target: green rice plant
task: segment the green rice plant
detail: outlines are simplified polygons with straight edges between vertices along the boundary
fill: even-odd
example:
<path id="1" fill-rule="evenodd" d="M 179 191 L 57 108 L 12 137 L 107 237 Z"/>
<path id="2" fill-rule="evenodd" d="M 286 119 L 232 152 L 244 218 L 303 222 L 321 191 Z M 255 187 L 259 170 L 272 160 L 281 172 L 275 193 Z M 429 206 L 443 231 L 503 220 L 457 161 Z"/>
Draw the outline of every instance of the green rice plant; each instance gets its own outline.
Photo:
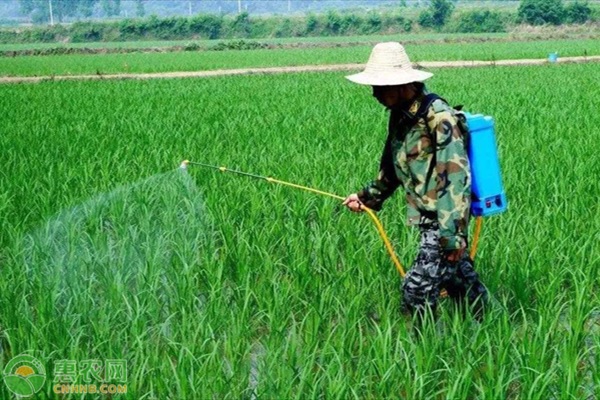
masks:
<path id="1" fill-rule="evenodd" d="M 0 255 L 3 277 L 0 281 L 0 369 L 16 354 L 27 352 L 42 360 L 51 378 L 58 359 L 121 358 L 128 360 L 128 392 L 123 398 L 427 398 L 545 399 L 597 397 L 598 328 L 597 263 L 600 258 L 598 206 L 598 144 L 593 132 L 600 123 L 593 98 L 599 88 L 595 65 L 551 65 L 535 67 L 436 70 L 429 86 L 453 103 L 494 116 L 509 212 L 486 220 L 475 265 L 495 300 L 482 322 L 460 317 L 448 300 L 441 301 L 438 319 L 415 333 L 411 320 L 400 312 L 400 280 L 369 220 L 344 211 L 337 202 L 261 182 L 190 167 L 186 176 L 174 170 L 184 158 L 220 165 L 316 187 L 342 195 L 353 191 L 375 176 L 388 116 L 370 96 L 370 90 L 346 83 L 341 72 L 156 81 L 55 82 L 0 87 L 2 166 L 0 177 Z M 409 266 L 416 250 L 417 234 L 404 226 L 405 208 L 398 192 L 379 214 L 403 263 Z M 47 381 L 42 397 L 61 398 Z M 11 398 L 7 388 L 0 384 L 0 398 Z"/>
<path id="2" fill-rule="evenodd" d="M 355 63 L 363 64 L 368 58 L 373 44 L 361 44 L 356 46 L 329 48 L 325 47 L 305 48 L 209 51 L 193 52 L 105 54 L 3 57 L 0 66 L 0 76 L 36 76 L 131 73 L 152 73 L 182 71 L 193 71 L 261 67 L 274 67 Z M 510 59 L 547 58 L 549 53 L 558 52 L 560 56 L 590 56 L 600 54 L 600 42 L 596 39 L 570 39 L 566 40 L 492 42 L 472 43 L 407 43 L 406 48 L 413 62 L 432 61 L 480 60 L 487 61 Z M 398 37 L 394 40 L 404 41 L 404 37 Z"/>

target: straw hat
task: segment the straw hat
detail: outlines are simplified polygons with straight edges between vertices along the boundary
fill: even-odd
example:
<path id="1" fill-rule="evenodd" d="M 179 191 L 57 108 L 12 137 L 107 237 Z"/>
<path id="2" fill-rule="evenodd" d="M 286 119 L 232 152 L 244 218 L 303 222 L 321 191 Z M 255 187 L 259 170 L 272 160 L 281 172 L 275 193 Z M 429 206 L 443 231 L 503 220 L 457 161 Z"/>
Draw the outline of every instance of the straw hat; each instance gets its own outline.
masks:
<path id="1" fill-rule="evenodd" d="M 421 82 L 431 77 L 432 73 L 427 72 L 414 69 L 404 48 L 400 43 L 394 42 L 387 42 L 376 44 L 372 51 L 364 71 L 360 73 L 345 77 L 353 82 L 364 85 L 381 86 L 389 86 L 407 84 L 413 82 Z"/>

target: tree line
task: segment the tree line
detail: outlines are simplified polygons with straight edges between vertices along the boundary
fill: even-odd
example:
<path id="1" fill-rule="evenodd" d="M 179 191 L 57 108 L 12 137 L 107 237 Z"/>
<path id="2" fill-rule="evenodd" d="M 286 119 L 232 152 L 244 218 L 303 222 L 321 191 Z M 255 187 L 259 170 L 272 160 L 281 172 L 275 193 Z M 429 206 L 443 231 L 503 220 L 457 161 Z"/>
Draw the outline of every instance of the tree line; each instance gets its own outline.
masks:
<path id="1" fill-rule="evenodd" d="M 565 6 L 562 0 L 521 0 L 514 23 L 524 23 L 532 25 L 543 25 L 547 24 L 558 25 L 565 23 L 572 24 L 580 24 L 591 20 L 593 11 L 587 1 L 576 0 Z M 419 16 L 419 24 L 424 27 L 441 28 L 446 24 L 454 10 L 455 6 L 451 0 L 431 0 L 428 9 L 423 11 Z M 484 31 L 495 31 L 503 25 L 500 15 L 490 10 L 482 10 L 465 14 L 459 23 L 462 27 L 458 30 L 472 31 L 480 29 Z"/>
<path id="2" fill-rule="evenodd" d="M 524 23 L 536 25 L 546 24 L 581 23 L 600 18 L 599 9 L 594 9 L 586 2 L 577 1 L 564 5 L 562 0 L 522 0 L 517 12 L 484 9 L 467 11 L 463 10 L 457 11 L 453 2 L 449 0 L 431 0 L 428 6 L 412 19 L 405 17 L 404 9 L 400 7 L 393 11 L 379 12 L 373 11 L 365 13 L 329 11 L 323 14 L 310 14 L 300 17 L 256 17 L 244 12 L 234 16 L 202 14 L 191 17 L 159 18 L 155 16 L 109 22 L 77 22 L 73 24 L 37 27 L 30 29 L 0 30 L 0 42 L 6 43 L 25 42 L 49 42 L 62 41 L 81 42 L 104 41 L 201 39 L 326 36 L 408 32 L 418 27 L 437 31 L 470 33 L 477 32 L 503 32 L 512 24 Z M 73 2 L 66 0 L 53 0 L 51 4 L 62 4 L 67 8 L 58 8 L 64 17 L 69 12 L 89 12 L 89 8 L 99 1 L 114 13 L 120 5 L 120 0 L 84 0 Z M 48 0 L 22 0 L 24 5 L 41 7 L 41 3 L 49 4 Z"/>

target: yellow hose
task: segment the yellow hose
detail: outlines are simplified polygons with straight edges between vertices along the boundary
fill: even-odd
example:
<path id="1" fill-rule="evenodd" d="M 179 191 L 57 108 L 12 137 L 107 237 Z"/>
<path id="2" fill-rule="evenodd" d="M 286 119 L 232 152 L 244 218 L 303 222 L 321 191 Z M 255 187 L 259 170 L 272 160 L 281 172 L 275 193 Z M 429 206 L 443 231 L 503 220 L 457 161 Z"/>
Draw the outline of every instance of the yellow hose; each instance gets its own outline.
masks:
<path id="1" fill-rule="evenodd" d="M 366 213 L 370 216 L 372 220 L 375 224 L 380 236 L 384 242 L 386 248 L 397 270 L 402 278 L 404 278 L 406 274 L 403 268 L 392 247 L 391 243 L 384 230 L 383 226 L 378 218 L 372 210 L 362 205 L 362 207 Z"/>
<path id="2" fill-rule="evenodd" d="M 471 247 L 470 256 L 473 261 L 474 261 L 477 250 L 480 234 L 482 226 L 483 220 L 482 216 L 478 216 L 476 219 L 476 223 L 473 242 Z"/>
<path id="3" fill-rule="evenodd" d="M 307 187 L 292 183 L 279 180 L 269 177 L 267 177 L 266 180 L 271 183 L 275 183 L 295 188 L 322 195 L 331 197 L 343 201 L 345 198 L 337 195 L 319 190 L 313 188 Z"/>

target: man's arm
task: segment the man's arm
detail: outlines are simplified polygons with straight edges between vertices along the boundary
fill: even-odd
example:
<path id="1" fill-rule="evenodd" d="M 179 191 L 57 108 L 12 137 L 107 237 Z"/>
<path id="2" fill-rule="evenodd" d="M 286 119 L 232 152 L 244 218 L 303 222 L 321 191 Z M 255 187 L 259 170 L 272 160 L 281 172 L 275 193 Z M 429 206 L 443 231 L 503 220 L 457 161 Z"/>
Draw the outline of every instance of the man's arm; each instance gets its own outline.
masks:
<path id="1" fill-rule="evenodd" d="M 359 199 L 364 205 L 372 209 L 379 211 L 382 207 L 384 201 L 391 196 L 401 183 L 396 174 L 394 165 L 392 143 L 391 144 L 391 133 L 387 138 L 380 163 L 380 170 L 376 179 L 365 186 L 362 190 L 357 193 Z"/>

